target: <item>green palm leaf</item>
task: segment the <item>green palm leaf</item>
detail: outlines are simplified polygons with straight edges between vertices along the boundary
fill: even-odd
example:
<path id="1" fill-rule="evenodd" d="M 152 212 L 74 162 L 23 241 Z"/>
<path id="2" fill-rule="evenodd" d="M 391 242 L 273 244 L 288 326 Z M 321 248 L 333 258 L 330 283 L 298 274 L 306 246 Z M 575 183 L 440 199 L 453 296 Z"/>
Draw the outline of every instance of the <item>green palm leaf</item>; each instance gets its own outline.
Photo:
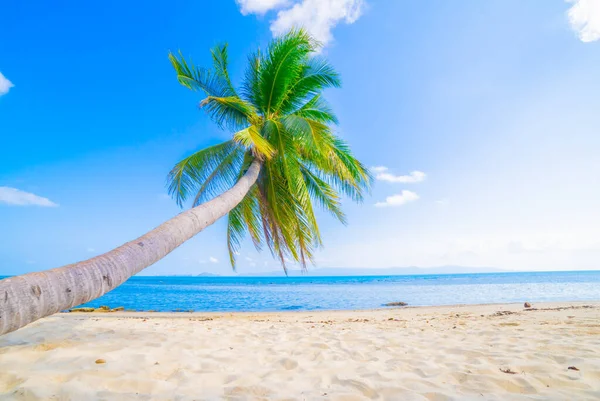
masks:
<path id="1" fill-rule="evenodd" d="M 285 94 L 281 99 L 278 108 L 284 113 L 289 113 L 301 106 L 309 98 L 320 95 L 324 89 L 332 87 L 338 88 L 342 85 L 339 75 L 325 59 L 315 57 L 307 60 L 296 80 L 287 90 Z"/>
<path id="2" fill-rule="evenodd" d="M 214 72 L 219 78 L 223 84 L 223 90 L 226 96 L 230 97 L 237 96 L 237 92 L 232 83 L 229 75 L 228 66 L 228 44 L 222 44 L 214 47 L 211 51 L 213 59 L 213 66 Z"/>
<path id="3" fill-rule="evenodd" d="M 235 133 L 233 137 L 234 141 L 235 141 L 246 148 L 254 151 L 256 157 L 263 159 L 270 159 L 275 154 L 275 150 L 271 144 L 263 137 L 256 126 L 253 125 Z"/>
<path id="4" fill-rule="evenodd" d="M 170 195 L 174 197 L 180 206 L 194 194 L 199 193 L 202 187 L 215 180 L 223 180 L 218 183 L 224 185 L 230 184 L 225 180 L 234 172 L 237 178 L 237 173 L 235 163 L 223 163 L 223 161 L 234 160 L 231 156 L 232 154 L 241 156 L 238 145 L 233 141 L 227 141 L 222 143 L 206 148 L 195 153 L 176 164 L 169 174 L 168 179 L 168 190 Z M 215 176 L 211 176 L 213 172 L 218 170 L 222 170 L 221 174 Z"/>
<path id="5" fill-rule="evenodd" d="M 325 124 L 338 124 L 338 120 L 334 113 L 330 108 L 326 101 L 318 94 L 313 97 L 291 114 L 294 115 L 312 120 Z"/>

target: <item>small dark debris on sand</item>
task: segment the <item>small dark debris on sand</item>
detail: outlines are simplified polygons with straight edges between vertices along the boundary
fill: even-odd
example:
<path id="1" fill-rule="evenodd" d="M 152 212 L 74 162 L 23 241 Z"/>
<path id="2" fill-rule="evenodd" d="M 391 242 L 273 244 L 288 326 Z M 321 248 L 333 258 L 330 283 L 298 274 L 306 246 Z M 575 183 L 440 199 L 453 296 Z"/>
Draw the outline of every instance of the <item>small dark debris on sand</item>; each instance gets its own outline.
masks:
<path id="1" fill-rule="evenodd" d="M 500 371 L 507 374 L 516 374 L 518 373 L 514 371 L 509 368 L 505 369 L 500 368 Z"/>
<path id="2" fill-rule="evenodd" d="M 595 308 L 595 306 L 589 305 L 580 305 L 578 306 L 559 307 L 551 308 L 529 308 L 525 310 L 528 311 L 559 311 L 563 310 L 582 309 L 591 309 Z"/>
<path id="3" fill-rule="evenodd" d="M 527 302 L 524 303 L 524 308 L 530 308 L 532 307 L 531 303 Z"/>
<path id="4" fill-rule="evenodd" d="M 112 309 L 109 306 L 103 305 L 97 308 L 89 307 L 85 307 L 73 308 L 65 312 L 78 312 L 83 313 L 102 312 L 106 313 L 107 312 L 113 312 L 124 311 L 124 307 L 122 306 L 117 307 Z"/>
<path id="5" fill-rule="evenodd" d="M 402 301 L 398 302 L 392 302 L 384 304 L 384 306 L 392 307 L 393 306 L 405 306 L 409 305 L 405 302 L 401 302 Z"/>
<path id="6" fill-rule="evenodd" d="M 95 310 L 95 308 L 91 308 L 85 307 L 87 308 L 74 308 L 68 311 L 71 312 L 84 312 L 82 313 L 94 312 Z"/>
<path id="7" fill-rule="evenodd" d="M 516 314 L 516 312 L 508 311 L 499 311 L 495 313 L 491 316 L 502 316 Z"/>
<path id="8" fill-rule="evenodd" d="M 574 366 L 569 366 L 568 369 L 569 370 L 579 371 L 581 370 L 576 367 Z"/>

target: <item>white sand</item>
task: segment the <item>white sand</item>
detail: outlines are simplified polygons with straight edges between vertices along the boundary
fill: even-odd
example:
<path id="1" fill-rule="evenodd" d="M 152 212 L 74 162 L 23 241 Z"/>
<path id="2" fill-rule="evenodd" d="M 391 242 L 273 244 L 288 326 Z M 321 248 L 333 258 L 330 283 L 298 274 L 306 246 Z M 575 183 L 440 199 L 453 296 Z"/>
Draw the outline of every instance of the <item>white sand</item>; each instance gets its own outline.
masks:
<path id="1" fill-rule="evenodd" d="M 522 305 L 495 305 L 409 308 L 369 311 L 237 314 L 169 314 L 155 313 L 59 314 L 35 323 L 17 332 L 0 337 L 0 400 L 367 400 L 600 400 L 600 302 L 537 304 L 535 308 L 575 307 L 569 309 L 524 311 Z M 96 359 L 105 359 L 105 364 L 95 364 Z M 495 315 L 499 311 L 510 311 L 515 313 Z M 504 373 L 499 369 L 509 369 L 516 374 Z"/>

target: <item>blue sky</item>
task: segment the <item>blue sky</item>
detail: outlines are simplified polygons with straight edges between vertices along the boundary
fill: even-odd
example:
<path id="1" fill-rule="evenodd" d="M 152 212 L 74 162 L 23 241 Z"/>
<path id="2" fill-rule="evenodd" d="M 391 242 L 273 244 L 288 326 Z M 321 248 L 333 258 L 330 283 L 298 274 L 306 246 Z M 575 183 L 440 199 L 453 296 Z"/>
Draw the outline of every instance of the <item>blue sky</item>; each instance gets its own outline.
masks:
<path id="1" fill-rule="evenodd" d="M 180 50 L 199 64 L 209 64 L 209 48 L 219 42 L 229 42 L 234 77 L 241 78 L 247 53 L 289 27 L 303 25 L 325 43 L 324 53 L 342 74 L 344 88 L 326 93 L 340 118 L 339 132 L 379 177 L 370 197 L 361 206 L 346 202 L 350 225 L 344 227 L 322 215 L 325 248 L 317 255 L 320 267 L 487 266 L 515 270 L 571 270 L 600 268 L 600 134 L 600 4 L 598 0 L 561 1 L 480 0 L 407 2 L 376 0 L 277 0 L 145 2 L 9 2 L 0 29 L 0 238 L 0 274 L 16 274 L 56 267 L 91 257 L 141 235 L 180 211 L 166 195 L 165 178 L 173 163 L 194 151 L 229 137 L 196 108 L 199 96 L 178 85 L 167 58 L 168 50 Z M 228 273 L 224 223 L 218 222 L 151 268 L 145 274 Z M 241 254 L 239 272 L 277 270 L 278 266 L 267 253 L 258 255 L 248 243 Z"/>

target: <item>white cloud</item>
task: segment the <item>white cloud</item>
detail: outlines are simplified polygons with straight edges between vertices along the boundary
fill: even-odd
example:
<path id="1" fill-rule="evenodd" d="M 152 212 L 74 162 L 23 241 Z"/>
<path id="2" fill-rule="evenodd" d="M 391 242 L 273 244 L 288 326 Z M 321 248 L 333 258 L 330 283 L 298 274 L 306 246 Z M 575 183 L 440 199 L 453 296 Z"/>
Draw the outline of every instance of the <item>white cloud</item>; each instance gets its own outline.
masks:
<path id="1" fill-rule="evenodd" d="M 1 96 L 9 92 L 10 88 L 14 87 L 14 84 L 10 81 L 0 72 L 0 96 Z"/>
<path id="2" fill-rule="evenodd" d="M 57 207 L 58 205 L 48 199 L 34 194 L 19 190 L 15 188 L 7 187 L 0 187 L 0 204 L 2 203 L 10 205 L 23 206 L 28 206 L 30 205 L 48 207 Z"/>
<path id="3" fill-rule="evenodd" d="M 257 265 L 257 264 L 254 260 L 254 259 L 248 256 L 246 256 L 245 259 L 248 263 L 250 267 L 256 267 Z"/>
<path id="4" fill-rule="evenodd" d="M 236 0 L 236 3 L 240 6 L 240 10 L 243 15 L 253 14 L 257 14 L 261 15 L 271 10 L 276 9 L 288 4 L 290 2 L 287 0 Z"/>
<path id="5" fill-rule="evenodd" d="M 571 26 L 577 33 L 581 41 L 586 42 L 592 42 L 600 39 L 600 0 L 566 0 L 574 5 L 568 10 L 568 16 Z"/>
<path id="6" fill-rule="evenodd" d="M 378 166 L 370 169 L 378 174 L 376 174 L 376 179 L 381 181 L 385 181 L 395 183 L 415 183 L 424 181 L 426 177 L 426 173 L 419 171 L 413 171 L 408 175 L 404 175 L 398 176 L 387 172 L 389 169 L 383 166 Z"/>
<path id="7" fill-rule="evenodd" d="M 354 23 L 361 15 L 364 4 L 364 0 L 304 0 L 292 7 L 278 12 L 277 19 L 271 24 L 271 30 L 274 35 L 279 35 L 294 27 L 303 27 L 316 39 L 325 45 L 330 42 L 333 38 L 331 31 L 340 21 L 350 24 Z"/>
<path id="8" fill-rule="evenodd" d="M 400 206 L 405 204 L 411 202 L 415 201 L 419 199 L 419 195 L 411 191 L 403 190 L 400 194 L 394 195 L 387 197 L 384 202 L 378 202 L 374 205 L 377 207 L 385 207 Z"/>
<path id="9" fill-rule="evenodd" d="M 271 30 L 274 36 L 280 35 L 293 28 L 304 28 L 316 39 L 326 46 L 333 38 L 331 30 L 339 23 L 344 22 L 350 24 L 354 23 L 362 14 L 365 4 L 365 0 L 304 0 L 298 1 L 276 0 L 236 0 L 242 13 L 246 15 L 252 13 L 261 15 L 271 10 L 280 9 L 275 20 L 271 22 Z"/>
<path id="10" fill-rule="evenodd" d="M 92 253 L 96 251 L 94 248 L 90 247 L 88 247 L 87 249 L 87 253 L 88 252 Z"/>
<path id="11" fill-rule="evenodd" d="M 209 259 L 210 262 L 213 263 L 218 263 L 219 261 L 218 259 L 212 256 L 210 256 Z"/>
<path id="12" fill-rule="evenodd" d="M 388 168 L 384 166 L 373 166 L 375 167 L 371 167 L 371 170 L 376 173 L 380 173 L 384 172 L 388 170 Z"/>

